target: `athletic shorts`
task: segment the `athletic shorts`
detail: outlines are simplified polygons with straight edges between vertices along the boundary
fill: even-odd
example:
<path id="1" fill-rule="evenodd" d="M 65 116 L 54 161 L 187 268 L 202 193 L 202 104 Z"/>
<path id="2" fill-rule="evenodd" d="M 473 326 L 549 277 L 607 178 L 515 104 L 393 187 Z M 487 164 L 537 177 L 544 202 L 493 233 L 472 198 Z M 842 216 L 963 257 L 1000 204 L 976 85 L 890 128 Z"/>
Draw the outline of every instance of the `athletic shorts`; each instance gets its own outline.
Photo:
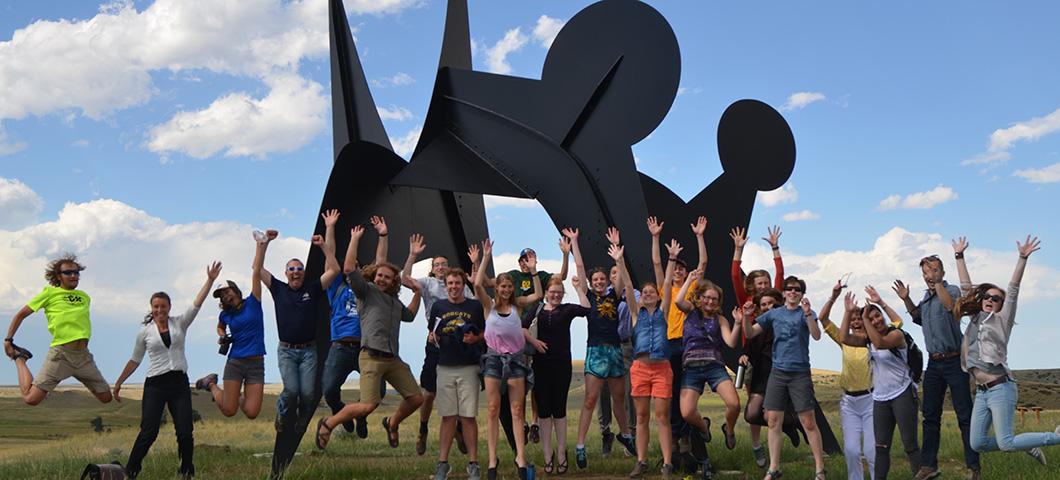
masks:
<path id="1" fill-rule="evenodd" d="M 591 375 L 602 379 L 611 378 L 620 378 L 626 375 L 621 349 L 618 345 L 605 345 L 588 346 L 586 358 L 584 374 Z"/>
<path id="2" fill-rule="evenodd" d="M 383 379 L 397 390 L 402 397 L 406 399 L 422 393 L 412 374 L 409 365 L 396 356 L 373 356 L 366 350 L 362 348 L 359 357 L 359 364 L 361 369 L 360 386 L 370 386 L 379 385 Z M 379 404 L 381 400 L 379 390 L 373 387 L 361 390 L 361 403 L 372 404 Z"/>
<path id="3" fill-rule="evenodd" d="M 437 370 L 437 380 L 438 386 L 434 406 L 442 417 L 457 416 L 467 418 L 473 418 L 477 415 L 480 386 L 479 374 L 481 369 L 478 365 L 456 366 L 450 366 L 440 365 Z"/>
<path id="4" fill-rule="evenodd" d="M 712 391 L 716 392 L 718 385 L 726 381 L 732 381 L 728 373 L 725 366 L 717 363 L 707 363 L 709 364 L 688 365 L 684 366 L 684 375 L 681 388 L 694 390 L 702 394 L 704 390 L 705 385 L 708 385 Z"/>
<path id="5" fill-rule="evenodd" d="M 33 384 L 43 391 L 50 392 L 62 381 L 70 377 L 74 377 L 88 388 L 92 393 L 99 394 L 110 391 L 110 386 L 103 377 L 95 363 L 93 355 L 86 349 L 74 349 L 59 345 L 50 348 L 43 364 L 34 380 Z"/>
<path id="6" fill-rule="evenodd" d="M 669 361 L 647 362 L 634 359 L 630 370 L 631 390 L 631 397 L 647 397 L 668 399 L 672 397 L 673 374 Z"/>
<path id="7" fill-rule="evenodd" d="M 768 411 L 782 411 L 786 409 L 789 401 L 793 404 L 796 414 L 815 409 L 815 402 L 814 389 L 810 372 L 786 372 L 773 368 L 770 375 L 764 401 L 764 409 Z"/>
<path id="8" fill-rule="evenodd" d="M 240 358 L 228 358 L 223 373 L 223 381 L 237 381 L 247 385 L 254 384 L 265 384 L 264 356 L 256 356 L 258 357 Z"/>

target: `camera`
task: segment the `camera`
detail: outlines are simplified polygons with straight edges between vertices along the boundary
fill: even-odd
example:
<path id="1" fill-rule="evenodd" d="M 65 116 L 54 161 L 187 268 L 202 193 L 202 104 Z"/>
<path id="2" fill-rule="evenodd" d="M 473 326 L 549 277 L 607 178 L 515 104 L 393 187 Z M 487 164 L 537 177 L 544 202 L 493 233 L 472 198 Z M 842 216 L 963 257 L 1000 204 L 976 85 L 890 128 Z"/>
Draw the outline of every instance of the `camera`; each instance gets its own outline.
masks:
<path id="1" fill-rule="evenodd" d="M 219 338 L 218 342 L 220 346 L 218 353 L 221 355 L 227 356 L 231 345 L 233 343 L 233 339 L 231 335 L 226 335 Z"/>

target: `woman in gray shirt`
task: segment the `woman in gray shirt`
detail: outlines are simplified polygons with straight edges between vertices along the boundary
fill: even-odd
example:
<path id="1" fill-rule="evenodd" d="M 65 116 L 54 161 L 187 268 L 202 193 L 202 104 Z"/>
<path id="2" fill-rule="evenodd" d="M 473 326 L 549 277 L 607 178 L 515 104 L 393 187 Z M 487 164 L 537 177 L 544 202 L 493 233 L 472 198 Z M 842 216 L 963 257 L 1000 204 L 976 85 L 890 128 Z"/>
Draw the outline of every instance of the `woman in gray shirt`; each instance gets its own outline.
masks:
<path id="1" fill-rule="evenodd" d="M 1040 242 L 1037 237 L 1027 236 L 1024 243 L 1017 242 L 1019 258 L 1007 290 L 1003 291 L 996 285 L 985 283 L 973 287 L 964 257 L 968 244 L 964 236 L 953 243 L 963 295 L 954 305 L 954 317 L 959 320 L 962 316 L 968 316 L 970 321 L 965 331 L 961 351 L 962 366 L 976 381 L 976 394 L 972 413 L 970 443 L 977 452 L 997 451 L 1024 451 L 1042 464 L 1046 465 L 1046 458 L 1040 447 L 1060 444 L 1060 426 L 1053 432 L 1025 433 L 1014 435 L 1013 424 L 1014 414 L 1018 400 L 1018 389 L 1007 363 L 1007 351 L 1015 316 L 1019 286 L 1030 254 L 1040 249 Z M 988 435 L 992 424 L 995 435 Z"/>

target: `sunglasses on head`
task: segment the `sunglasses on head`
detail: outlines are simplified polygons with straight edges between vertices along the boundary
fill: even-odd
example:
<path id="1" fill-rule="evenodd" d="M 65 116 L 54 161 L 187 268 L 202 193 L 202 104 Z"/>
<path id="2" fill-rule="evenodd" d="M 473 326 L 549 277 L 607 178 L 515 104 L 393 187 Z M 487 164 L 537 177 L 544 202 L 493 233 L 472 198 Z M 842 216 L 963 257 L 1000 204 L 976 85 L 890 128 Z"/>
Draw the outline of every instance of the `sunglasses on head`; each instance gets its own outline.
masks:
<path id="1" fill-rule="evenodd" d="M 805 291 L 799 286 L 795 285 L 785 286 L 785 291 L 792 291 L 800 293 L 802 293 Z"/>
<path id="2" fill-rule="evenodd" d="M 290 266 L 286 268 L 288 272 L 300 272 L 305 270 L 304 266 Z"/>
<path id="3" fill-rule="evenodd" d="M 71 276 L 79 276 L 81 271 L 77 270 L 62 270 L 61 273 L 62 275 Z"/>
<path id="4" fill-rule="evenodd" d="M 999 295 L 984 295 L 982 299 L 983 300 L 991 300 L 991 301 L 999 303 L 1000 302 L 1005 298 Z"/>

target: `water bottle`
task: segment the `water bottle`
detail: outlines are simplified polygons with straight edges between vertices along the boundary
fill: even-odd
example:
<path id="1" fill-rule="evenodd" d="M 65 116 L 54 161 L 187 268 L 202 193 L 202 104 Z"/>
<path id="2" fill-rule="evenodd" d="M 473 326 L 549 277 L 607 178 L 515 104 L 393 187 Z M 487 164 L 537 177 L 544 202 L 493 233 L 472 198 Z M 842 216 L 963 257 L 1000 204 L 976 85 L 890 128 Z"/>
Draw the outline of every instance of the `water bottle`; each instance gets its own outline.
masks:
<path id="1" fill-rule="evenodd" d="M 746 374 L 747 367 L 743 365 L 739 365 L 737 370 L 735 384 L 735 389 L 743 389 L 744 385 Z"/>
<path id="2" fill-rule="evenodd" d="M 266 237 L 265 233 L 259 230 L 254 230 L 252 234 L 255 241 L 260 243 L 266 239 Z"/>
<path id="3" fill-rule="evenodd" d="M 527 467 L 527 480 L 535 480 L 535 468 L 533 464 L 528 463 L 526 469 Z"/>

